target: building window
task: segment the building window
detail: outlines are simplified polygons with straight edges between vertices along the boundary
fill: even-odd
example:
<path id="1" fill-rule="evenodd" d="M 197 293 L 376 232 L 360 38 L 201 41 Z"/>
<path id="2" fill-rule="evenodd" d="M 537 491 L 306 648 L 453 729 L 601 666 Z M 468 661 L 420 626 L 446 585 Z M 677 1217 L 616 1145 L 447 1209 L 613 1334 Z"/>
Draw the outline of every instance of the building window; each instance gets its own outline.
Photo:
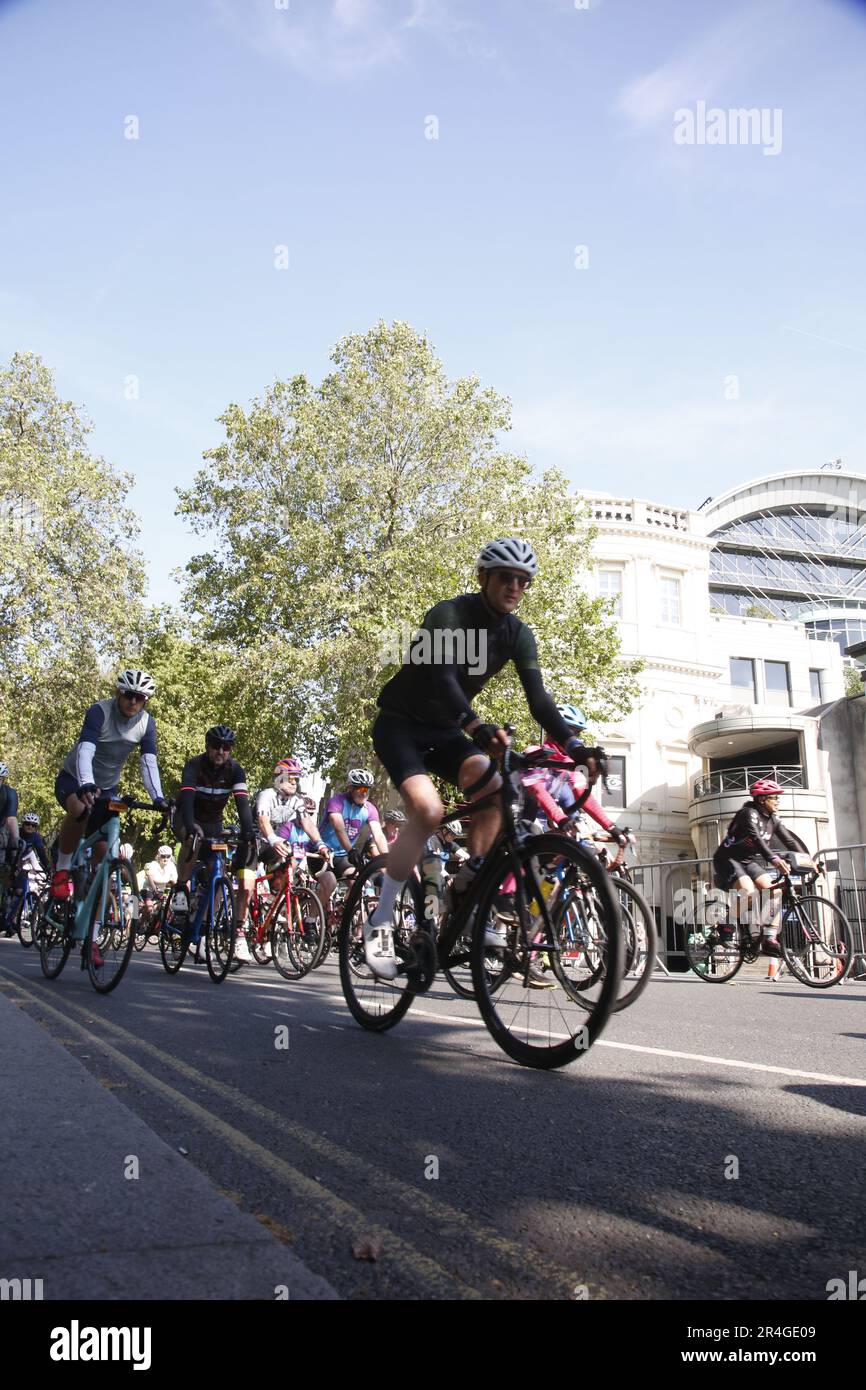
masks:
<path id="1" fill-rule="evenodd" d="M 602 789 L 600 793 L 602 804 L 609 810 L 621 810 L 626 808 L 627 802 L 625 756 L 614 755 L 608 757 L 608 790 Z"/>
<path id="2" fill-rule="evenodd" d="M 790 692 L 789 665 L 785 662 L 765 661 L 764 666 L 766 697 L 766 704 L 790 706 Z"/>
<path id="3" fill-rule="evenodd" d="M 730 684 L 739 693 L 748 698 L 748 702 L 752 704 L 756 703 L 755 696 L 755 676 L 754 661 L 750 659 L 738 658 L 730 658 Z"/>
<path id="4" fill-rule="evenodd" d="M 673 576 L 662 575 L 660 579 L 661 607 L 661 623 L 668 625 L 681 625 L 680 578 Z"/>
<path id="5" fill-rule="evenodd" d="M 616 617 L 622 617 L 622 582 L 623 578 L 622 569 L 608 567 L 599 569 L 598 578 L 599 595 L 604 598 L 612 600 L 614 605 L 613 610 Z"/>
<path id="6" fill-rule="evenodd" d="M 815 669 L 810 669 L 809 673 L 811 697 L 817 703 L 823 703 L 822 684 L 822 671 Z"/>

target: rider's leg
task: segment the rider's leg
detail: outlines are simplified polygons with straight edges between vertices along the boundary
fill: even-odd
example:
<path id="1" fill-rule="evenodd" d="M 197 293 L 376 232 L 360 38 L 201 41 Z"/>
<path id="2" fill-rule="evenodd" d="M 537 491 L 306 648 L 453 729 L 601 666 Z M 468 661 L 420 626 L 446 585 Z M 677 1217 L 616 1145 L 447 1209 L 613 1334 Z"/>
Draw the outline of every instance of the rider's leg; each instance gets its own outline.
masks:
<path id="1" fill-rule="evenodd" d="M 755 887 L 761 892 L 761 907 L 759 918 L 762 929 L 762 953 L 774 958 L 779 958 L 781 954 L 778 938 L 780 930 L 780 912 L 782 901 L 782 894 L 773 875 L 769 873 L 763 873 L 755 881 Z M 776 972 L 769 968 L 767 977 L 772 978 Z"/>

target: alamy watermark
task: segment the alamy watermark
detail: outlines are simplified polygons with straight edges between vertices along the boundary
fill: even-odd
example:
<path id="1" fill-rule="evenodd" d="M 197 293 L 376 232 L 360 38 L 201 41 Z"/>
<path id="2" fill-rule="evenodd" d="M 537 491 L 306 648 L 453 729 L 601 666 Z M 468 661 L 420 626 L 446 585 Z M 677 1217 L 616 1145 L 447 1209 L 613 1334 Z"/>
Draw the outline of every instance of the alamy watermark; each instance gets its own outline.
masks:
<path id="1" fill-rule="evenodd" d="M 414 629 L 404 624 L 385 631 L 378 653 L 379 664 L 384 667 L 396 664 L 422 666 L 454 665 L 466 668 L 468 674 L 479 676 L 486 674 L 488 656 L 487 629 L 435 629 L 431 632 L 426 629 Z"/>
<path id="2" fill-rule="evenodd" d="M 723 890 L 710 887 L 705 882 L 698 882 L 691 888 L 676 890 L 673 896 L 673 920 L 676 925 L 709 927 L 734 926 L 738 921 L 743 925 L 757 928 L 770 922 L 781 906 L 781 892 L 777 889 L 762 890 L 752 894 L 741 894 L 736 890 Z"/>
<path id="3" fill-rule="evenodd" d="M 762 146 L 763 155 L 779 155 L 782 147 L 782 108 L 731 108 L 707 107 L 706 101 L 698 100 L 694 109 L 680 108 L 674 112 L 674 142 L 679 145 L 747 145 Z"/>

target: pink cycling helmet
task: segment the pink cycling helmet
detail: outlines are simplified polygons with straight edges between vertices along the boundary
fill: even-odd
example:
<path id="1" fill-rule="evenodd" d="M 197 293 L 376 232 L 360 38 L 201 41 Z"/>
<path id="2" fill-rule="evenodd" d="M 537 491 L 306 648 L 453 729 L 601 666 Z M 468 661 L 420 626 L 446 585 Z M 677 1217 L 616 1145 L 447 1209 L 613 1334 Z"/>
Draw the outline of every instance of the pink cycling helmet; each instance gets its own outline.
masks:
<path id="1" fill-rule="evenodd" d="M 783 792 L 783 788 L 776 782 L 771 779 L 761 779 L 753 783 L 750 789 L 750 796 L 757 797 L 774 795 L 778 795 Z"/>

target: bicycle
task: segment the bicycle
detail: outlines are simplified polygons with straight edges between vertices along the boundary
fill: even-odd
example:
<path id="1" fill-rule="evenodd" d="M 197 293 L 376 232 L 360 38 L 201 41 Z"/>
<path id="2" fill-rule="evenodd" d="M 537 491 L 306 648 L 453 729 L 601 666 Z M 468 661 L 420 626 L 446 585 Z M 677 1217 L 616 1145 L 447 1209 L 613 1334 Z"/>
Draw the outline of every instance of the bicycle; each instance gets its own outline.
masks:
<path id="1" fill-rule="evenodd" d="M 823 865 L 814 866 L 807 856 L 791 852 L 783 856 L 791 866 L 790 875 L 778 874 L 773 886 L 781 888 L 779 943 L 784 963 L 795 978 L 809 987 L 823 989 L 843 983 L 853 965 L 853 934 L 847 918 L 840 908 L 822 895 L 802 892 L 802 887 L 811 888 L 823 871 Z M 689 966 L 698 977 L 708 983 L 725 983 L 733 978 L 745 962 L 754 962 L 761 952 L 762 926 L 753 935 L 747 923 L 727 921 L 695 925 L 686 932 L 686 955 Z"/>
<path id="2" fill-rule="evenodd" d="M 225 870 L 225 857 L 234 839 L 225 835 L 217 839 L 195 837 L 194 850 L 205 847 L 212 858 L 203 882 L 199 886 L 199 873 L 203 865 L 197 864 L 185 888 L 189 895 L 190 913 L 176 913 L 173 905 L 177 888 L 167 893 L 159 918 L 159 946 L 163 967 L 170 976 L 178 973 L 191 946 L 195 947 L 195 963 L 200 963 L 198 959 L 203 930 L 205 942 L 205 960 L 211 980 L 218 985 L 225 979 L 233 959 L 235 946 L 234 903 L 232 886 Z"/>
<path id="3" fill-rule="evenodd" d="M 94 804 L 104 803 L 112 814 L 101 828 L 82 840 L 73 855 L 71 871 L 74 893 L 72 898 L 61 900 L 52 897 L 49 890 L 39 898 L 37 928 L 42 972 L 47 979 L 56 979 L 62 971 L 74 944 L 81 943 L 81 970 L 87 970 L 91 984 L 99 993 L 108 993 L 119 984 L 127 968 L 132 953 L 139 910 L 138 890 L 135 875 L 128 861 L 120 858 L 120 813 L 134 809 L 165 816 L 149 802 L 139 802 L 130 797 L 112 798 L 99 797 Z M 104 859 L 88 867 L 87 855 L 104 838 L 107 843 Z"/>
<path id="4" fill-rule="evenodd" d="M 470 815 L 498 800 L 502 813 L 502 828 L 476 876 L 452 910 L 440 917 L 439 903 L 413 875 L 408 881 L 414 901 L 414 921 L 395 924 L 395 947 L 399 964 L 397 978 L 385 981 L 366 966 L 362 934 L 365 884 L 381 871 L 387 857 L 376 858 L 359 873 L 349 891 L 339 933 L 339 963 L 343 992 L 353 1017 L 366 1029 L 380 1033 L 393 1027 L 406 1013 L 416 996 L 429 990 L 439 969 L 453 971 L 470 961 L 475 998 L 486 1026 L 499 1047 L 520 1064 L 545 1069 L 557 1068 L 584 1054 L 603 1030 L 618 993 L 623 957 L 619 912 L 611 878 L 584 848 L 559 833 L 530 834 L 521 823 L 522 789 L 516 777 L 521 771 L 554 763 L 546 754 L 520 755 L 509 748 L 498 762 L 503 784 L 487 796 L 448 810 L 441 824 Z M 588 1014 L 567 989 L 559 927 L 586 885 L 599 903 L 605 964 L 594 982 L 598 992 Z M 537 991 L 530 988 L 530 969 L 542 958 L 553 972 L 557 989 Z M 488 924 L 504 928 L 504 945 L 499 951 L 495 976 L 488 970 L 491 947 L 485 940 Z M 572 765 L 556 760 L 558 769 Z"/>
<path id="5" fill-rule="evenodd" d="M 289 860 L 285 862 L 284 884 L 282 891 L 265 900 L 260 885 L 271 883 L 272 874 L 257 878 L 250 899 L 250 912 L 247 936 L 252 954 L 258 963 L 265 964 L 272 959 L 276 969 L 286 980 L 295 981 L 301 979 L 319 964 L 326 947 L 325 912 L 315 890 L 301 868 Z"/>
<path id="6" fill-rule="evenodd" d="M 614 887 L 618 898 L 624 937 L 624 967 L 620 992 L 611 1012 L 618 1012 L 634 1003 L 645 990 L 655 968 L 657 957 L 657 930 L 654 916 L 647 901 L 634 884 L 626 860 L 628 846 L 619 846 L 612 858 L 606 844 L 613 843 L 613 837 L 605 832 L 593 834 L 593 839 L 602 846 L 598 851 L 600 863 L 614 879 Z M 631 833 L 625 827 L 623 833 L 628 835 L 633 843 Z M 629 986 L 629 980 L 635 981 Z"/>
<path id="7" fill-rule="evenodd" d="M 158 944 L 159 934 L 159 919 L 168 889 L 152 890 L 152 902 L 148 905 L 142 900 L 140 904 L 140 914 L 135 937 L 134 949 L 138 952 L 143 951 L 147 944 L 151 941 Z"/>

